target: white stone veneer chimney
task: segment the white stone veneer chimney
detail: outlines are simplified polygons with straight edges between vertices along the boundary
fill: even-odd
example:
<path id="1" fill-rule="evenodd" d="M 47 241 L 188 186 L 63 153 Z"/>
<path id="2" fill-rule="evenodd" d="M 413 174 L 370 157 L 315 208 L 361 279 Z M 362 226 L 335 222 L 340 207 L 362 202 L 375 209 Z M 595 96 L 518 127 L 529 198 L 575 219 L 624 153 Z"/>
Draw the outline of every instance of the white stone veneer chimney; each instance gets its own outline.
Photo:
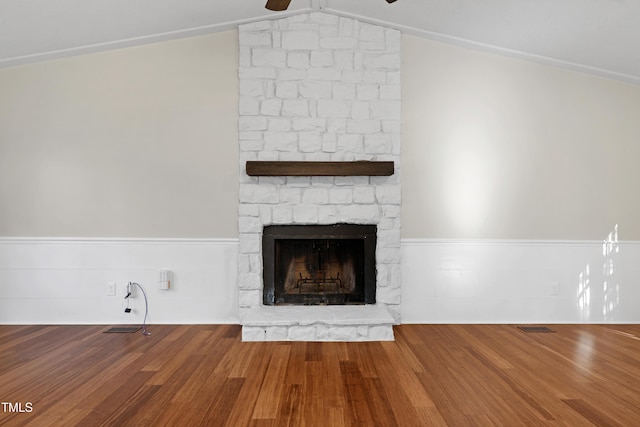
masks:
<path id="1" fill-rule="evenodd" d="M 240 149 L 239 262 L 239 298 L 244 340 L 343 340 L 352 341 L 393 339 L 391 324 L 400 322 L 400 172 L 401 126 L 400 31 L 324 13 L 318 12 L 274 20 L 268 20 L 239 26 L 240 61 L 239 145 Z M 377 224 L 376 276 L 376 306 L 284 307 L 262 307 L 262 263 L 261 242 L 263 226 L 274 224 L 332 224 L 336 223 Z M 395 174 L 388 177 L 253 177 L 246 174 L 245 164 L 247 160 L 314 161 L 390 160 L 395 163 Z"/>

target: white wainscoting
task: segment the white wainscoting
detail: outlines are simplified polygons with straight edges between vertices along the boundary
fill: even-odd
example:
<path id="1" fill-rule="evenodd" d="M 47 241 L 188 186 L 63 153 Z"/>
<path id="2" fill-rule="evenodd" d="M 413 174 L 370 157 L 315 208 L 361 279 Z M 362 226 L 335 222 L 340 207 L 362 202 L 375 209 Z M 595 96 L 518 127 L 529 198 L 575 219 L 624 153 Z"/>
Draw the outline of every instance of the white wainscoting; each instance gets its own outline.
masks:
<path id="1" fill-rule="evenodd" d="M 556 241 L 505 241 L 403 240 L 402 248 L 403 284 L 401 311 L 403 323 L 640 323 L 640 242 Z"/>
<path id="2" fill-rule="evenodd" d="M 32 239 L 0 238 L 0 324 L 142 324 L 144 313 L 144 298 L 138 290 L 130 301 L 133 312 L 126 315 L 125 286 L 130 281 L 136 282 L 144 287 L 149 299 L 149 323 L 239 323 L 237 288 L 237 239 Z M 160 290 L 158 284 L 160 268 L 172 271 L 171 290 Z M 107 282 L 116 282 L 116 296 L 107 296 Z"/>
<path id="3" fill-rule="evenodd" d="M 146 288 L 150 304 L 149 323 L 240 323 L 237 284 L 238 240 L 233 239 L 33 239 L 0 238 L 0 324 L 134 324 L 142 322 L 144 302 L 139 292 L 131 302 L 134 312 L 125 315 L 124 289 L 128 281 L 136 281 Z M 618 242 L 603 246 L 603 241 L 495 241 L 419 240 L 403 239 L 402 244 L 402 323 L 640 323 L 640 242 Z M 172 288 L 167 291 L 158 290 L 159 269 L 170 269 L 173 274 Z M 117 296 L 106 296 L 106 283 L 112 281 L 117 283 Z"/>

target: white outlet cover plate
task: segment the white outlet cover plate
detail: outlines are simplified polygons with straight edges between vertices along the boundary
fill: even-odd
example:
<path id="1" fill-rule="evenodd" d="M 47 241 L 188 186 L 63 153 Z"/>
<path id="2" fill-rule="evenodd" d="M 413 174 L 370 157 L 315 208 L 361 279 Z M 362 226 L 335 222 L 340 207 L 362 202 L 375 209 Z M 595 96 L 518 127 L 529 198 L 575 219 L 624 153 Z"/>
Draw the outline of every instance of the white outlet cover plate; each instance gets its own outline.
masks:
<path id="1" fill-rule="evenodd" d="M 115 296 L 116 294 L 116 283 L 114 282 L 107 282 L 107 296 Z"/>

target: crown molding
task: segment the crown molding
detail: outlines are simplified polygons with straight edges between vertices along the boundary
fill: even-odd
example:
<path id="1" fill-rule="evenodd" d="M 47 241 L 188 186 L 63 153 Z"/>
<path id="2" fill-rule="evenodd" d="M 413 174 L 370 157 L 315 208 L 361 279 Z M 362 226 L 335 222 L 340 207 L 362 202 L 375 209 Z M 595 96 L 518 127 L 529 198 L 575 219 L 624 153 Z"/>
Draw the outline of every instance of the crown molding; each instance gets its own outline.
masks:
<path id="1" fill-rule="evenodd" d="M 79 46 L 70 48 L 44 52 L 15 57 L 0 59 L 0 69 L 71 57 L 76 56 L 113 50 L 130 47 L 191 37 L 220 32 L 234 30 L 240 25 L 267 20 L 274 20 L 311 12 L 319 10 L 311 7 L 288 12 L 279 12 L 271 16 L 261 16 L 248 19 L 239 20 L 166 32 L 101 43 Z"/>
<path id="2" fill-rule="evenodd" d="M 587 74 L 634 84 L 640 84 L 640 77 L 616 72 L 544 56 L 524 52 L 483 43 L 435 32 L 424 30 L 410 26 L 400 25 L 384 20 L 373 19 L 362 15 L 347 13 L 341 11 L 337 9 L 325 8 L 323 12 L 330 13 L 368 23 L 387 27 L 399 30 L 404 34 L 465 48 L 522 60 Z"/>
<path id="3" fill-rule="evenodd" d="M 347 13 L 337 9 L 326 7 L 326 0 L 311 0 L 310 6 L 290 12 L 279 12 L 270 16 L 262 16 L 179 30 L 125 39 L 27 55 L 0 59 L 0 69 L 87 54 L 189 37 L 225 31 L 234 30 L 240 25 L 266 20 L 274 20 L 311 12 L 319 12 L 328 13 L 368 23 L 396 29 L 408 35 L 465 48 L 517 59 L 568 70 L 638 85 L 640 81 L 640 76 L 629 75 L 608 70 L 553 58 L 496 46 L 404 25 L 399 25 L 388 21 L 370 18 L 362 15 Z"/>

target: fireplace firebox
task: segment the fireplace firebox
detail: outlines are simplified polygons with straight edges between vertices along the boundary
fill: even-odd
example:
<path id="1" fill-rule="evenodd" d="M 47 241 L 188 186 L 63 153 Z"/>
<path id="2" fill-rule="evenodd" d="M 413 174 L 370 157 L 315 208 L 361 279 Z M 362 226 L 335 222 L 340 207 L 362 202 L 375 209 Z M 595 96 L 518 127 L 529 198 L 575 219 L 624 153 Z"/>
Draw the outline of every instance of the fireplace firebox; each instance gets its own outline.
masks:
<path id="1" fill-rule="evenodd" d="M 376 225 L 334 224 L 332 225 L 279 225 L 265 226 L 263 232 L 263 281 L 264 285 L 263 300 L 264 305 L 325 305 L 374 304 L 376 288 L 376 267 L 375 263 L 376 241 Z"/>

